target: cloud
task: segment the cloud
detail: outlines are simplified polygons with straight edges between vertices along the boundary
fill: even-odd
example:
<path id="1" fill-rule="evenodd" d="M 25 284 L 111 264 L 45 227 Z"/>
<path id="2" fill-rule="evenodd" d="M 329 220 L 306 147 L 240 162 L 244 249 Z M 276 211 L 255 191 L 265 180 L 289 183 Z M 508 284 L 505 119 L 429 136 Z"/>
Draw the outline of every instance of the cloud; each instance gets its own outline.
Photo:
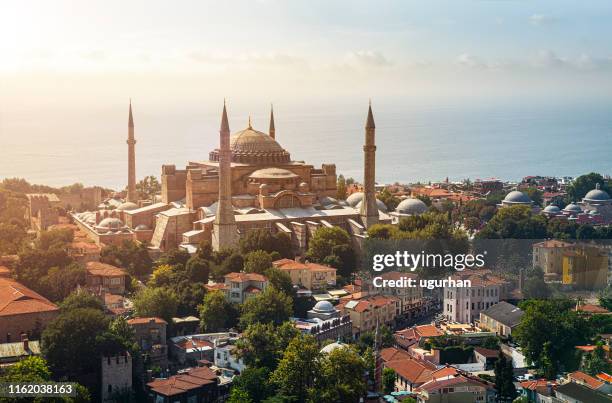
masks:
<path id="1" fill-rule="evenodd" d="M 556 22 L 556 20 L 554 17 L 542 14 L 534 14 L 529 17 L 529 21 L 531 25 L 538 26 L 542 26 L 550 24 Z"/>
<path id="2" fill-rule="evenodd" d="M 199 51 L 192 51 L 187 54 L 188 58 L 194 61 L 204 63 L 225 65 L 230 64 L 235 65 L 236 63 L 256 65 L 273 65 L 284 66 L 307 67 L 308 63 L 305 59 L 284 53 L 271 52 L 263 53 L 248 53 L 223 55 L 215 54 Z"/>
<path id="3" fill-rule="evenodd" d="M 455 58 L 455 64 L 464 67 L 473 68 L 477 68 L 486 67 L 486 64 L 476 57 L 468 53 L 462 53 Z"/>
<path id="4" fill-rule="evenodd" d="M 541 50 L 534 59 L 532 64 L 538 68 L 546 68 L 550 69 L 554 68 L 559 69 L 568 69 L 584 71 L 589 71 L 604 70 L 612 68 L 612 57 L 595 58 L 588 54 L 583 53 L 576 57 L 561 56 L 551 50 Z"/>
<path id="5" fill-rule="evenodd" d="M 346 57 L 346 62 L 351 65 L 354 65 L 362 67 L 383 67 L 393 65 L 381 52 L 369 50 L 361 50 L 357 51 L 349 52 Z"/>

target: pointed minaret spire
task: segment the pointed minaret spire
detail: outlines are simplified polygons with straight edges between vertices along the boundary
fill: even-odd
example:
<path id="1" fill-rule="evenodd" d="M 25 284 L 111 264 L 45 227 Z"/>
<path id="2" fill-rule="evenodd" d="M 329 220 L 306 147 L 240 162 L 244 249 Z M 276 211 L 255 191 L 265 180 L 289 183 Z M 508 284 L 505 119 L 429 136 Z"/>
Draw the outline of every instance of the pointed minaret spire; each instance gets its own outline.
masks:
<path id="1" fill-rule="evenodd" d="M 235 247 L 238 241 L 238 236 L 232 203 L 232 196 L 231 163 L 230 132 L 225 102 L 224 100 L 224 104 L 221 122 L 220 133 L 219 166 L 219 193 L 218 204 L 213 229 L 212 240 L 213 248 L 217 251 L 224 249 Z"/>
<path id="2" fill-rule="evenodd" d="M 271 104 L 270 123 L 269 130 L 269 134 L 274 140 L 275 138 L 275 127 L 274 118 L 273 105 Z"/>
<path id="3" fill-rule="evenodd" d="M 375 125 L 370 101 L 365 128 L 365 144 L 363 148 L 364 152 L 364 196 L 361 203 L 360 214 L 362 222 L 366 229 L 379 222 L 379 214 L 376 197 L 375 188 L 375 156 L 376 152 L 375 137 Z"/>
<path id="4" fill-rule="evenodd" d="M 136 141 L 134 135 L 134 124 L 133 119 L 131 99 L 130 98 L 129 106 L 128 129 L 128 138 L 126 142 L 128 145 L 128 182 L 127 201 L 130 202 L 136 203 L 138 200 L 136 189 L 135 154 L 135 147 Z"/>

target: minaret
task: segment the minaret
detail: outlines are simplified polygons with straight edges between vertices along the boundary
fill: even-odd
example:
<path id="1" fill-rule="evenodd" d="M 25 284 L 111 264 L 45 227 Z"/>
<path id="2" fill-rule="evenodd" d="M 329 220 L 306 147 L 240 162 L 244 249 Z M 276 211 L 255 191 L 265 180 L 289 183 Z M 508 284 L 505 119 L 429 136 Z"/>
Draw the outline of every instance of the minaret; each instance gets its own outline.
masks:
<path id="1" fill-rule="evenodd" d="M 270 123 L 269 130 L 269 136 L 275 139 L 275 126 L 274 121 L 273 106 L 271 105 Z"/>
<path id="2" fill-rule="evenodd" d="M 235 220 L 233 208 L 231 202 L 231 161 L 230 138 L 230 132 L 225 103 L 224 104 L 220 132 L 219 171 L 219 196 L 216 214 L 213 228 L 212 241 L 213 247 L 216 251 L 237 246 L 238 238 L 237 228 Z"/>
<path id="3" fill-rule="evenodd" d="M 135 151 L 135 147 L 136 141 L 134 137 L 134 125 L 132 111 L 131 101 L 130 99 L 129 109 L 128 132 L 128 138 L 126 142 L 128 145 L 128 184 L 127 201 L 136 203 L 138 200 L 136 189 L 136 174 Z"/>
<path id="4" fill-rule="evenodd" d="M 361 204 L 360 215 L 362 222 L 366 229 L 379 222 L 379 213 L 377 205 L 375 189 L 375 155 L 376 151 L 375 138 L 375 125 L 370 102 L 365 129 L 365 144 L 363 148 L 364 152 L 364 196 Z"/>

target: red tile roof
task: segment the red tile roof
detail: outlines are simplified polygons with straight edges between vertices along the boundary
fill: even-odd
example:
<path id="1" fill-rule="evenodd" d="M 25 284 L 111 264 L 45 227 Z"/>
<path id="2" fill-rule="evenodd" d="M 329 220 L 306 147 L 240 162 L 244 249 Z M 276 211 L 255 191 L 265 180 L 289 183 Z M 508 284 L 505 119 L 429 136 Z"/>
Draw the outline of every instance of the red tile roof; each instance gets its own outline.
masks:
<path id="1" fill-rule="evenodd" d="M 392 369 L 400 376 L 413 384 L 422 384 L 432 379 L 432 372 L 436 369 L 435 365 L 427 361 L 411 358 L 409 359 L 400 359 L 387 362 L 383 365 Z"/>
<path id="2" fill-rule="evenodd" d="M 583 384 L 593 389 L 597 389 L 604 385 L 604 382 L 593 377 L 581 371 L 576 371 L 569 374 L 568 377 L 573 380 L 574 380 L 578 383 Z"/>
<path id="3" fill-rule="evenodd" d="M 10 277 L 10 274 L 11 272 L 9 268 L 5 266 L 1 266 L 0 264 L 0 277 Z"/>
<path id="4" fill-rule="evenodd" d="M 212 348 L 214 347 L 213 343 L 209 342 L 209 341 L 193 337 L 188 338 L 183 338 L 178 341 L 174 344 L 178 347 L 185 350 L 190 349 L 208 347 Z"/>
<path id="5" fill-rule="evenodd" d="M 267 278 L 261 274 L 253 273 L 237 272 L 233 272 L 223 276 L 227 279 L 238 282 L 253 281 L 266 282 Z"/>
<path id="6" fill-rule="evenodd" d="M 99 262 L 88 262 L 86 265 L 87 272 L 91 275 L 96 276 L 108 277 L 112 277 L 127 276 L 128 274 L 124 269 L 116 267 L 115 266 Z"/>
<path id="7" fill-rule="evenodd" d="M 492 387 L 489 383 L 462 374 L 458 374 L 457 376 L 451 378 L 445 379 L 435 379 L 419 387 L 419 390 L 424 390 L 431 393 L 432 392 L 455 385 L 464 384 L 468 384 L 474 386 L 479 386 L 487 389 L 491 389 Z"/>
<path id="8" fill-rule="evenodd" d="M 138 318 L 133 318 L 128 320 L 127 323 L 131 325 L 143 324 L 147 324 L 152 322 L 158 324 L 167 324 L 167 323 L 164 319 L 157 317 L 136 317 Z"/>
<path id="9" fill-rule="evenodd" d="M 581 312 L 593 314 L 610 314 L 610 311 L 603 307 L 597 305 L 591 304 L 581 304 L 576 307 L 576 312 Z"/>
<path id="10" fill-rule="evenodd" d="M 189 370 L 189 373 L 171 376 L 167 379 L 158 379 L 146 384 L 150 389 L 158 394 L 166 396 L 175 396 L 201 387 L 210 384 L 216 383 L 217 376 L 210 368 L 204 367 L 200 367 Z"/>
<path id="11" fill-rule="evenodd" d="M 390 348 L 385 348 L 381 350 L 380 355 L 381 359 L 386 362 L 401 359 L 412 359 L 411 355 L 407 352 L 403 350 L 398 349 L 394 347 L 388 347 Z"/>
<path id="12" fill-rule="evenodd" d="M 12 279 L 0 277 L 0 316 L 8 316 L 33 313 L 59 311 L 58 307 L 50 301 L 39 294 Z"/>
<path id="13" fill-rule="evenodd" d="M 523 389 L 527 389 L 538 393 L 544 395 L 549 396 L 550 394 L 548 390 L 549 386 L 550 386 L 554 389 L 557 385 L 555 381 L 550 381 L 546 379 L 538 379 L 534 380 L 524 381 L 519 384 Z"/>
<path id="14" fill-rule="evenodd" d="M 481 347 L 477 347 L 473 350 L 476 352 L 487 358 L 497 358 L 499 355 L 499 350 L 488 349 L 486 348 Z"/>
<path id="15" fill-rule="evenodd" d="M 331 271 L 336 272 L 336 269 L 325 265 L 321 265 L 316 263 L 307 262 L 303 263 L 293 260 L 284 258 L 273 262 L 273 266 L 282 270 L 298 270 L 321 271 Z"/>

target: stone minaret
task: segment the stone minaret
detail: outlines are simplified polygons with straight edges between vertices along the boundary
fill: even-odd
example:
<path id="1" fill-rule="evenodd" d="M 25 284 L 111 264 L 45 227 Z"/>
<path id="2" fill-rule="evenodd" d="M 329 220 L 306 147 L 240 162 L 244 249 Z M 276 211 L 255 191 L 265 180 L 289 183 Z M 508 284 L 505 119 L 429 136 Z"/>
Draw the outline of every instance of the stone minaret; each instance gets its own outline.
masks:
<path id="1" fill-rule="evenodd" d="M 231 184 L 231 161 L 230 138 L 230 132 L 225 103 L 224 104 L 220 132 L 219 171 L 219 196 L 217 210 L 213 228 L 212 241 L 214 250 L 218 250 L 235 247 L 238 241 L 238 236 L 234 213 L 231 201 L 232 197 Z"/>
<path id="2" fill-rule="evenodd" d="M 135 147 L 136 141 L 134 137 L 134 125 L 132 111 L 131 101 L 130 99 L 129 109 L 128 132 L 128 137 L 127 141 L 128 147 L 128 184 L 127 201 L 136 203 L 138 200 L 136 189 L 136 174 L 135 151 Z"/>
<path id="3" fill-rule="evenodd" d="M 362 222 L 367 229 L 379 221 L 379 213 L 377 205 L 375 189 L 375 155 L 376 151 L 375 138 L 375 125 L 370 103 L 369 107 L 367 119 L 365 127 L 365 144 L 363 148 L 364 152 L 364 196 L 361 204 L 360 215 Z"/>
<path id="4" fill-rule="evenodd" d="M 274 121 L 273 106 L 271 106 L 270 124 L 269 129 L 269 136 L 275 139 L 275 126 Z"/>

